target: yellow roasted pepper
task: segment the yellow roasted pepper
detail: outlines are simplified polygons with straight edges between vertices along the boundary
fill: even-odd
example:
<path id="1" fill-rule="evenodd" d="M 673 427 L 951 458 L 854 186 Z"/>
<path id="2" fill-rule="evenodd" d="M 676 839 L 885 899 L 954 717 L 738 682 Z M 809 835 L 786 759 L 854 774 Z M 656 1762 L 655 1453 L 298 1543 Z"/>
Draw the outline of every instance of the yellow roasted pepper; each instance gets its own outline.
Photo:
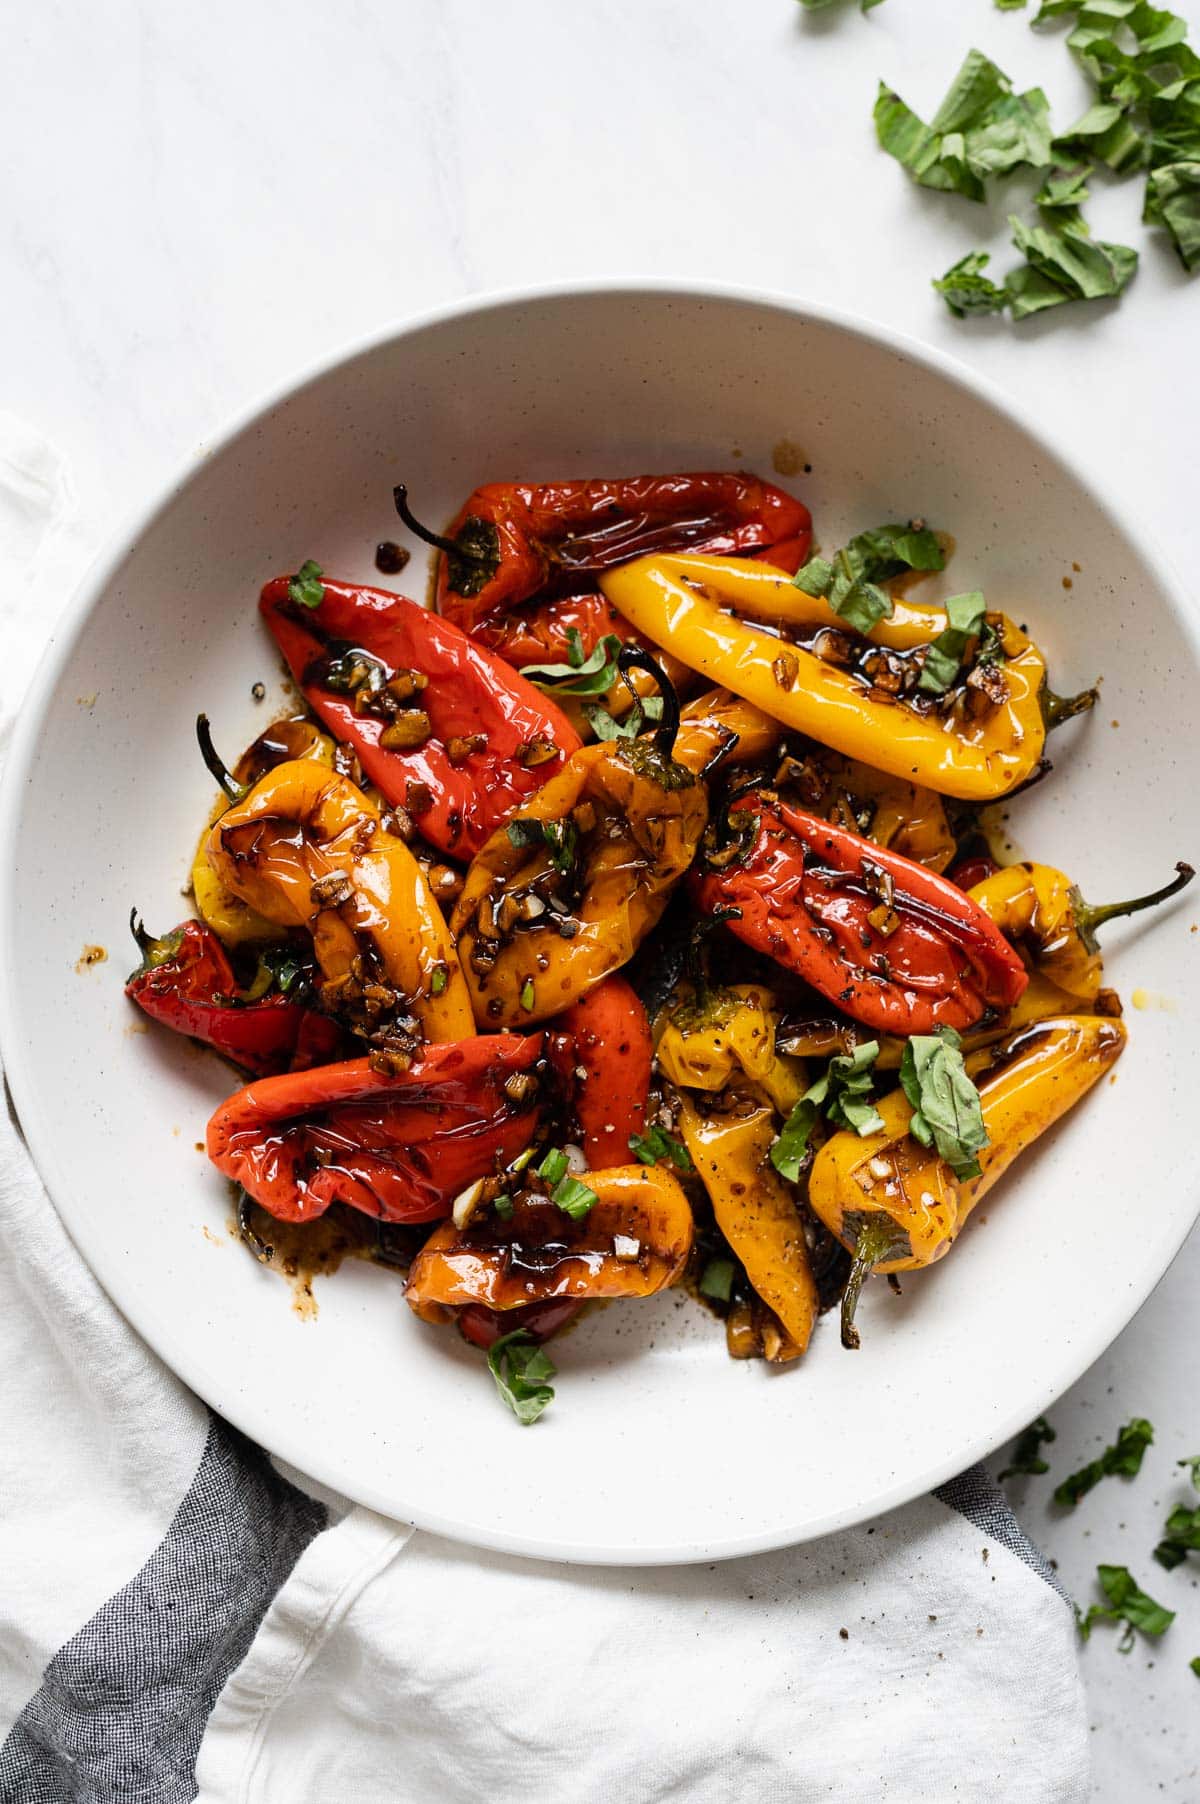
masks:
<path id="1" fill-rule="evenodd" d="M 972 888 L 969 894 L 1012 943 L 1026 950 L 1036 973 L 1068 1000 L 1064 1006 L 1095 1002 L 1101 988 L 1102 964 L 1095 932 L 1108 920 L 1139 912 L 1177 893 L 1193 879 L 1192 867 L 1180 863 L 1175 878 L 1157 891 L 1131 901 L 1098 907 L 1087 903 L 1079 891 L 1062 872 L 1042 864 L 1024 862 L 1001 869 Z"/>
<path id="2" fill-rule="evenodd" d="M 664 693 L 664 718 L 653 739 L 622 740 L 584 747 L 480 849 L 470 867 L 451 920 L 479 1025 L 490 1030 L 521 1028 L 555 1016 L 625 964 L 665 909 L 672 887 L 689 867 L 707 820 L 707 793 L 692 771 L 672 756 L 679 718 L 671 695 Z"/>
<path id="3" fill-rule="evenodd" d="M 805 1087 L 804 1069 L 794 1060 L 776 1052 L 775 1040 L 779 1020 L 772 992 L 763 986 L 746 984 L 708 993 L 698 1002 L 676 1009 L 657 1043 L 656 1055 L 660 1069 L 679 1088 L 719 1092 L 739 1069 L 785 1117 L 799 1099 Z"/>
<path id="4" fill-rule="evenodd" d="M 607 598 L 638 631 L 708 678 L 753 702 L 778 721 L 877 769 L 965 800 L 984 802 L 1004 796 L 1035 774 L 1048 727 L 1093 703 L 1094 690 L 1066 702 L 1049 694 L 1042 653 L 1005 615 L 990 614 L 1005 659 L 993 679 L 994 699 L 983 689 L 965 688 L 948 698 L 905 698 L 887 687 L 897 678 L 889 652 L 908 654 L 930 644 L 947 625 L 943 610 L 898 598 L 891 618 L 877 622 L 868 636 L 855 635 L 825 601 L 804 594 L 783 574 L 755 561 L 686 555 L 644 557 L 603 573 L 601 585 Z"/>
<path id="5" fill-rule="evenodd" d="M 809 1204 L 831 1233 L 852 1252 L 854 1263 L 843 1301 L 842 1336 L 845 1346 L 859 1345 L 853 1319 L 862 1283 L 873 1272 L 894 1273 L 928 1266 L 946 1254 L 973 1207 L 1030 1144 L 1081 1099 L 1119 1057 L 1127 1037 L 1121 1021 L 1100 1016 L 1058 1016 L 1025 1027 L 1000 1044 L 968 1056 L 965 1067 L 978 1088 L 988 1143 L 978 1154 L 981 1176 L 960 1180 L 936 1151 L 921 1144 L 908 1132 L 913 1110 L 901 1088 L 876 1101 L 884 1128 L 863 1138 L 845 1129 L 834 1134 L 816 1153 L 809 1180 Z"/>
<path id="6" fill-rule="evenodd" d="M 780 1363 L 796 1359 L 806 1350 L 819 1310 L 818 1291 L 809 1260 L 803 1225 L 791 1190 L 770 1164 L 768 1153 L 776 1135 L 776 1117 L 770 1105 L 751 1093 L 735 1089 L 724 1094 L 720 1113 L 702 1114 L 686 1094 L 681 1097 L 678 1129 L 708 1193 L 718 1227 L 744 1267 L 755 1293 L 778 1320 L 780 1333 L 763 1335 L 763 1349 L 770 1360 Z M 731 1339 L 731 1351 L 739 1351 Z"/>
<path id="7" fill-rule="evenodd" d="M 220 881 L 208 858 L 209 830 L 230 805 L 228 796 L 222 795 L 213 806 L 197 846 L 191 870 L 191 887 L 198 914 L 228 947 L 267 943 L 280 939 L 280 926 L 252 908 Z M 334 755 L 334 741 L 305 716 L 275 722 L 255 740 L 234 770 L 238 783 L 249 787 L 276 764 L 291 759 L 312 759 L 331 769 Z"/>
<path id="8" fill-rule="evenodd" d="M 219 818 L 208 834 L 208 858 L 219 880 L 277 928 L 302 929 L 312 934 L 314 954 L 326 980 L 321 997 L 326 1006 L 353 1018 L 383 1059 L 402 1065 L 408 1053 L 401 1021 L 412 1015 L 428 1041 L 455 1041 L 474 1034 L 474 1022 L 467 988 L 452 938 L 419 866 L 403 841 L 383 828 L 377 808 L 352 784 L 314 760 L 296 760 L 273 768 Z"/>

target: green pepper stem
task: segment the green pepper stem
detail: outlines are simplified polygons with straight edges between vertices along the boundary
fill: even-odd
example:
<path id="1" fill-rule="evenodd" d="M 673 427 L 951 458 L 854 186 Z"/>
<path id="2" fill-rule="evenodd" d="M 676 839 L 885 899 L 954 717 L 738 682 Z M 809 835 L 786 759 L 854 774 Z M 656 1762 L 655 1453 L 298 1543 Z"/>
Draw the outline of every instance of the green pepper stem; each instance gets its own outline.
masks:
<path id="1" fill-rule="evenodd" d="M 907 1238 L 886 1213 L 880 1210 L 859 1229 L 854 1246 L 851 1267 L 841 1299 L 841 1341 L 844 1348 L 856 1351 L 860 1346 L 860 1336 L 854 1320 L 864 1283 L 878 1264 L 901 1255 L 901 1249 L 908 1246 Z"/>
<path id="2" fill-rule="evenodd" d="M 393 489 L 393 498 L 397 513 L 405 526 L 425 543 L 449 556 L 461 557 L 467 561 L 480 564 L 486 561 L 482 555 L 469 544 L 461 544 L 424 526 L 412 513 L 408 505 L 406 484 L 397 484 Z"/>
<path id="3" fill-rule="evenodd" d="M 1052 731 L 1070 718 L 1090 710 L 1099 699 L 1099 689 L 1094 687 L 1065 698 L 1058 695 L 1043 684 L 1040 692 L 1039 699 L 1044 724 L 1047 732 Z"/>
<path id="4" fill-rule="evenodd" d="M 674 748 L 680 725 L 680 706 L 678 696 L 674 686 L 657 660 L 643 646 L 627 644 L 622 646 L 617 659 L 617 667 L 636 706 L 640 706 L 640 698 L 628 676 L 630 669 L 639 668 L 651 676 L 658 687 L 662 700 L 662 718 L 653 736 L 655 747 L 660 756 L 667 760 L 673 759 Z"/>
<path id="5" fill-rule="evenodd" d="M 1152 907 L 1178 893 L 1192 881 L 1195 875 L 1193 867 L 1182 861 L 1176 864 L 1176 877 L 1157 890 L 1137 898 L 1112 904 L 1096 906 L 1088 903 L 1075 891 L 1072 897 L 1076 927 L 1086 944 L 1094 939 L 1097 929 L 1110 920 L 1130 915 Z"/>
<path id="6" fill-rule="evenodd" d="M 130 913 L 129 922 L 130 930 L 144 959 L 148 959 L 155 949 L 158 943 L 154 937 L 145 929 L 144 924 L 135 906 Z"/>
<path id="7" fill-rule="evenodd" d="M 247 794 L 251 786 L 238 782 L 229 771 L 214 747 L 208 717 L 202 712 L 196 720 L 196 735 L 203 760 L 210 773 L 230 802 L 235 803 Z"/>

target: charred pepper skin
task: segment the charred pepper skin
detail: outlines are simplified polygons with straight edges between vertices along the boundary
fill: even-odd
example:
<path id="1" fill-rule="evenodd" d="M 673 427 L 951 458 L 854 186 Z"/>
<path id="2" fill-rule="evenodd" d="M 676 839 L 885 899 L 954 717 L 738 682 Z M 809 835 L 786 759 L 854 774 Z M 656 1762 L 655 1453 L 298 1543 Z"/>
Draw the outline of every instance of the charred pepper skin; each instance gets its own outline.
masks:
<path id="1" fill-rule="evenodd" d="M 581 740 L 560 709 L 493 654 L 456 627 L 404 597 L 378 589 L 323 579 L 323 601 L 310 612 L 290 599 L 288 578 L 280 577 L 264 586 L 259 609 L 310 705 L 336 738 L 354 750 L 365 774 L 391 804 L 411 812 L 423 837 L 448 856 L 467 861 L 505 819 L 560 768 Z M 423 679 L 394 720 L 356 707 L 356 694 L 331 687 L 330 671 L 356 649 L 396 680 Z M 388 748 L 389 728 L 405 720 L 419 733 L 418 713 L 427 719 L 428 733 L 411 745 Z"/>
<path id="2" fill-rule="evenodd" d="M 504 1085 L 535 1071 L 542 1053 L 542 1036 L 496 1036 L 428 1047 L 407 1071 L 391 1075 L 377 1071 L 363 1058 L 254 1083 L 221 1104 L 208 1123 L 207 1152 L 214 1165 L 278 1220 L 310 1221 L 337 1201 L 388 1222 L 427 1222 L 446 1216 L 457 1193 L 515 1158 L 531 1141 L 538 1121 L 536 1091 L 516 1105 Z"/>
<path id="3" fill-rule="evenodd" d="M 732 907 L 741 915 L 728 921 L 730 932 L 795 972 L 847 1014 L 882 1034 L 927 1034 L 940 1027 L 968 1030 L 990 1009 L 1011 1009 L 1028 985 L 1026 967 L 985 913 L 955 886 L 933 872 L 846 829 L 798 809 L 769 793 L 752 791 L 738 800 L 738 808 L 758 824 L 741 860 L 717 872 L 696 873 L 692 881 L 696 902 L 705 913 Z"/>
<path id="4" fill-rule="evenodd" d="M 960 1180 L 933 1149 L 924 1147 L 908 1132 L 913 1110 L 902 1089 L 876 1100 L 884 1129 L 865 1138 L 842 1129 L 817 1151 L 809 1180 L 809 1203 L 819 1218 L 856 1258 L 843 1307 L 843 1343 L 854 1348 L 859 1343 L 852 1319 L 863 1280 L 873 1271 L 887 1273 L 918 1269 L 945 1257 L 974 1206 L 1039 1136 L 1074 1106 L 1114 1064 L 1126 1045 L 1126 1030 L 1118 1018 L 1063 1015 L 1028 1024 L 999 1045 L 969 1056 L 966 1067 L 978 1088 L 989 1144 L 978 1154 L 981 1176 Z"/>
<path id="5" fill-rule="evenodd" d="M 731 472 L 704 472 L 616 479 L 598 479 L 539 484 L 497 483 L 474 490 L 447 531 L 449 541 L 464 540 L 476 548 L 476 556 L 444 555 L 438 572 L 438 610 L 471 632 L 484 619 L 535 597 L 578 593 L 592 588 L 599 571 L 659 549 L 701 548 L 714 553 L 742 554 L 781 544 L 781 555 L 802 562 L 811 544 L 811 516 L 803 503 L 755 477 Z"/>
<path id="6" fill-rule="evenodd" d="M 734 690 L 788 727 L 889 774 L 966 801 L 983 802 L 1006 796 L 1035 775 L 1042 757 L 1048 727 L 1093 704 L 1094 690 L 1064 703 L 1046 690 L 1046 662 L 1039 649 L 1005 615 L 988 615 L 1003 649 L 1004 700 L 976 715 L 937 706 L 917 706 L 899 695 L 877 693 L 871 681 L 812 650 L 830 632 L 850 641 L 861 652 L 876 647 L 905 655 L 931 643 L 947 625 L 944 610 L 898 598 L 891 618 L 877 622 L 868 635 L 857 635 L 823 600 L 806 595 L 785 576 L 760 563 L 688 555 L 646 557 L 603 574 L 602 592 L 645 639 L 664 647 L 708 680 Z"/>
<path id="7" fill-rule="evenodd" d="M 250 1004 L 242 1001 L 240 988 L 225 951 L 212 929 L 200 921 L 188 920 L 160 939 L 150 938 L 134 916 L 133 927 L 144 957 L 125 985 L 125 994 L 154 1020 L 176 1032 L 203 1042 L 244 1070 L 260 1076 L 289 1070 L 300 1048 L 307 1064 L 336 1057 L 343 1038 L 336 1022 L 278 991 Z"/>

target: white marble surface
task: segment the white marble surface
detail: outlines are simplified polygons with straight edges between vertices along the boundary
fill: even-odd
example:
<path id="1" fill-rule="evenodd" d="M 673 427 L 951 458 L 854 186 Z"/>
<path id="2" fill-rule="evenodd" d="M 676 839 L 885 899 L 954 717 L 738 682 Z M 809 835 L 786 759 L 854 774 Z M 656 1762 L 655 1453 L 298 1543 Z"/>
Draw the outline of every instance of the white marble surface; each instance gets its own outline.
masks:
<path id="1" fill-rule="evenodd" d="M 1090 210 L 1096 231 L 1142 247 L 1143 271 L 1120 307 L 1064 311 L 1016 331 L 1001 322 L 954 323 L 926 284 L 970 246 L 989 242 L 1006 262 L 1005 202 L 989 209 L 917 191 L 874 146 L 869 116 L 880 75 L 928 114 L 968 46 L 985 48 L 1023 85 L 1041 83 L 1064 122 L 1080 111 L 1084 90 L 1061 43 L 983 0 L 890 0 L 864 19 L 854 7 L 808 19 L 791 0 L 528 0 L 486 7 L 474 0 L 296 0 L 287 8 L 257 0 L 98 0 L 86 8 L 48 0 L 9 10 L 0 148 L 4 405 L 50 434 L 70 459 L 81 509 L 90 521 L 117 521 L 254 397 L 354 336 L 438 301 L 505 285 L 585 275 L 646 274 L 735 279 L 857 309 L 955 352 L 1069 437 L 1129 503 L 1152 540 L 1186 572 L 1195 510 L 1196 331 L 1200 284 L 1190 288 L 1166 244 L 1139 226 L 1137 183 L 1099 193 Z M 1095 1726 L 1099 1800 L 1200 1797 L 1200 1690 L 1186 1663 L 1200 1648 L 1196 1564 L 1167 1576 L 1149 1558 L 1180 1455 L 1200 1451 L 1199 1239 L 1194 1238 L 1141 1316 L 1055 1411 L 1057 1473 L 1092 1455 L 1132 1413 L 1151 1415 L 1159 1437 L 1137 1482 L 1110 1481 L 1065 1519 L 1046 1506 L 1051 1479 L 1029 1482 L 1024 1516 L 1082 1597 L 1097 1560 L 1125 1562 L 1180 1618 L 1163 1644 L 1121 1658 L 1103 1631 L 1084 1652 Z M 1175 1 L 1200 41 L 1198 0 Z M 1154 1198 L 1130 1197 L 1131 1232 Z"/>

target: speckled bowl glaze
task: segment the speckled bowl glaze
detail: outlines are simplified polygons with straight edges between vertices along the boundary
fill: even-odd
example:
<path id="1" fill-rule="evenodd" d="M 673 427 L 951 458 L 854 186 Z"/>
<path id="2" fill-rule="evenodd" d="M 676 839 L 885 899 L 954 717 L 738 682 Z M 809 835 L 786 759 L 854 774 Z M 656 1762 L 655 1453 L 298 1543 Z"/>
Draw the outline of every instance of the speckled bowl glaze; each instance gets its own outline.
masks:
<path id="1" fill-rule="evenodd" d="M 479 1353 L 410 1317 L 394 1275 L 354 1260 L 316 1287 L 318 1319 L 301 1320 L 280 1277 L 260 1267 L 229 1238 L 229 1195 L 198 1149 L 210 1110 L 232 1087 L 226 1066 L 136 1018 L 122 994 L 131 904 L 157 927 L 180 919 L 190 854 L 212 793 L 191 733 L 203 707 L 221 746 L 239 748 L 283 700 L 279 663 L 255 616 L 260 582 L 313 556 L 330 572 L 371 580 L 375 542 L 397 535 L 390 488 L 403 479 L 425 518 L 447 517 L 477 481 L 734 465 L 789 468 L 827 546 L 876 521 L 921 513 L 957 536 L 950 581 L 1032 625 L 1063 691 L 1104 675 L 1102 707 L 1055 739 L 1053 779 L 1012 806 L 1009 828 L 1020 853 L 1060 863 L 1098 900 L 1151 888 L 1199 846 L 1194 728 L 1199 646 L 1185 600 L 1103 494 L 995 393 L 944 359 L 858 321 L 750 293 L 638 285 L 520 294 L 454 308 L 400 328 L 299 380 L 210 448 L 90 573 L 43 664 L 12 747 L 0 817 L 0 1033 L 9 1080 L 36 1161 L 73 1239 L 117 1305 L 185 1382 L 266 1447 L 356 1500 L 467 1541 L 570 1561 L 646 1563 L 731 1556 L 815 1536 L 899 1504 L 989 1452 L 1051 1402 L 1115 1336 L 1160 1278 L 1196 1214 L 1199 1176 L 1181 1151 L 1200 1087 L 1200 1007 L 1193 900 L 1108 935 L 1110 980 L 1148 1006 L 1129 1009 L 1130 1046 L 1114 1077 L 1023 1161 L 936 1270 L 906 1280 L 902 1299 L 875 1284 L 861 1310 L 862 1352 L 845 1354 L 828 1322 L 802 1365 L 782 1372 L 727 1360 L 719 1325 L 682 1295 L 597 1312 L 555 1345 L 559 1396 L 533 1433 L 500 1407 Z M 425 550 L 416 545 L 403 587 L 424 593 Z M 108 961 L 76 970 L 85 945 L 108 947 Z"/>

